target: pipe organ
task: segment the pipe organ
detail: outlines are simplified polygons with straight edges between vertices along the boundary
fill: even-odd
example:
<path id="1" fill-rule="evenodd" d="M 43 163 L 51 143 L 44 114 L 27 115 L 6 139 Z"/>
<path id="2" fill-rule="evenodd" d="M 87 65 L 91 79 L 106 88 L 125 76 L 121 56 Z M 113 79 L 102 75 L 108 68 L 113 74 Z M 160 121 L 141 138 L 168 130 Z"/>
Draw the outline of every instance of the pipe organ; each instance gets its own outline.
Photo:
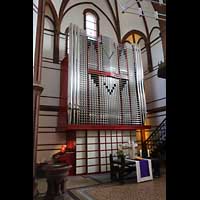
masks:
<path id="1" fill-rule="evenodd" d="M 88 37 L 85 32 L 86 31 L 81 30 L 75 25 L 70 24 L 68 35 L 69 50 L 67 66 L 65 76 L 67 76 L 67 86 L 65 87 L 66 97 L 66 108 L 67 112 L 66 117 L 66 121 L 68 125 L 120 125 L 143 125 L 146 113 L 146 106 L 143 79 L 143 69 L 140 48 L 135 45 L 124 44 L 124 45 L 113 42 L 113 40 L 105 36 L 101 36 L 96 39 Z"/>

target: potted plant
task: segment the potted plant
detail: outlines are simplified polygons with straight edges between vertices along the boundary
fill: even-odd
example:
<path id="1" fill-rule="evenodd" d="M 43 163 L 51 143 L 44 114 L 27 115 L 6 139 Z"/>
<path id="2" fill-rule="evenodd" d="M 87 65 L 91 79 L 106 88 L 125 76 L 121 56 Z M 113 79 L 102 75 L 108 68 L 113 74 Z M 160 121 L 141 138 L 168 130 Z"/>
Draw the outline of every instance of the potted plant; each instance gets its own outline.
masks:
<path id="1" fill-rule="evenodd" d="M 124 151 L 120 149 L 117 151 L 117 155 L 118 159 L 122 160 L 120 159 L 122 158 L 126 155 L 124 155 Z"/>

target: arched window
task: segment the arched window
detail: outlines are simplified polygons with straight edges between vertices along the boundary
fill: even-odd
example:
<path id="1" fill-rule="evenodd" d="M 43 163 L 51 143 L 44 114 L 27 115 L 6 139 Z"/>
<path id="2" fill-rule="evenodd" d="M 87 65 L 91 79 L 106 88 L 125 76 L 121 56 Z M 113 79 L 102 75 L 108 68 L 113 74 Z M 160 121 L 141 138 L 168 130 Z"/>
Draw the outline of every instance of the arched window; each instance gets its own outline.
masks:
<path id="1" fill-rule="evenodd" d="M 92 39 L 94 39 L 98 37 L 99 35 L 99 18 L 97 14 L 94 10 L 90 9 L 85 9 L 83 13 L 84 15 L 84 28 L 86 31 L 87 36 Z"/>
<path id="2" fill-rule="evenodd" d="M 152 71 L 153 70 L 152 63 L 151 51 L 150 46 L 148 42 L 147 38 L 141 31 L 137 30 L 132 30 L 125 34 L 122 40 L 122 43 L 129 42 L 127 43 L 134 44 L 141 44 L 140 46 L 141 50 L 146 49 L 147 55 L 145 61 L 147 58 L 147 65 L 148 71 Z"/>
<path id="3" fill-rule="evenodd" d="M 142 38 L 142 36 L 136 33 L 131 33 L 125 40 L 130 42 L 132 44 L 137 44 L 140 38 Z"/>

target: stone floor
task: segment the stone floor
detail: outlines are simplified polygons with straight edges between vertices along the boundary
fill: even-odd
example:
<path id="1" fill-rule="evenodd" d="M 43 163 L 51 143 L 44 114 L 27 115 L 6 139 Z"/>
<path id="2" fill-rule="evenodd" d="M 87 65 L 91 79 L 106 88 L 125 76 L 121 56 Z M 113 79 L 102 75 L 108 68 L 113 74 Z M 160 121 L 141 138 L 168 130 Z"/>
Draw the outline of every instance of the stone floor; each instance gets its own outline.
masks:
<path id="1" fill-rule="evenodd" d="M 138 183 L 134 180 L 127 181 L 123 184 L 116 182 L 109 182 L 109 174 L 99 174 L 91 176 L 74 176 L 68 177 L 68 180 L 66 184 L 66 187 L 68 191 L 65 195 L 64 200 L 134 200 L 166 200 L 166 182 L 165 169 L 161 169 L 161 175 L 159 178 L 155 178 L 151 181 L 141 182 L 143 183 Z M 38 189 L 39 193 L 38 200 L 43 200 L 47 189 L 46 179 L 39 179 L 38 182 Z"/>

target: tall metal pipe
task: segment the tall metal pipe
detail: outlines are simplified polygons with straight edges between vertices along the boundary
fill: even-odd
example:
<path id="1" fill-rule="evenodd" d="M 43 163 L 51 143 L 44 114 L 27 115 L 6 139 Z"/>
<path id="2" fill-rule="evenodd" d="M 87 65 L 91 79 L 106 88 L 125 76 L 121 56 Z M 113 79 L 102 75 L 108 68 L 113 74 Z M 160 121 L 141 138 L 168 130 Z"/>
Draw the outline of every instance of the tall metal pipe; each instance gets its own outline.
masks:
<path id="1" fill-rule="evenodd" d="M 72 105 L 73 103 L 72 98 L 73 82 L 73 66 L 72 68 L 73 64 L 73 26 L 74 25 L 70 24 L 69 29 L 69 58 L 68 75 L 68 124 L 71 124 L 72 120 Z"/>
<path id="2" fill-rule="evenodd" d="M 72 93 L 73 97 L 72 112 L 73 112 L 72 119 L 72 123 L 75 124 L 76 122 L 76 95 L 77 86 L 76 88 L 77 82 L 77 77 L 76 79 L 77 73 L 77 66 L 76 68 L 77 62 L 77 27 L 78 26 L 74 25 L 73 32 L 73 38 L 74 36 L 73 43 L 73 66 L 72 64 L 73 70 L 73 89 Z"/>
<path id="3" fill-rule="evenodd" d="M 146 107 L 146 100 L 144 86 L 144 80 L 143 82 L 144 78 L 143 66 L 142 61 L 141 51 L 138 47 L 139 66 L 140 68 L 141 84 L 141 88 L 142 102 L 143 108 L 142 106 L 143 121 L 145 120 L 147 110 Z"/>
<path id="4" fill-rule="evenodd" d="M 76 99 L 77 108 L 76 106 L 77 112 L 77 117 L 76 121 L 78 125 L 79 124 L 80 118 L 80 30 L 77 26 L 77 92 L 76 96 L 77 100 Z"/>

